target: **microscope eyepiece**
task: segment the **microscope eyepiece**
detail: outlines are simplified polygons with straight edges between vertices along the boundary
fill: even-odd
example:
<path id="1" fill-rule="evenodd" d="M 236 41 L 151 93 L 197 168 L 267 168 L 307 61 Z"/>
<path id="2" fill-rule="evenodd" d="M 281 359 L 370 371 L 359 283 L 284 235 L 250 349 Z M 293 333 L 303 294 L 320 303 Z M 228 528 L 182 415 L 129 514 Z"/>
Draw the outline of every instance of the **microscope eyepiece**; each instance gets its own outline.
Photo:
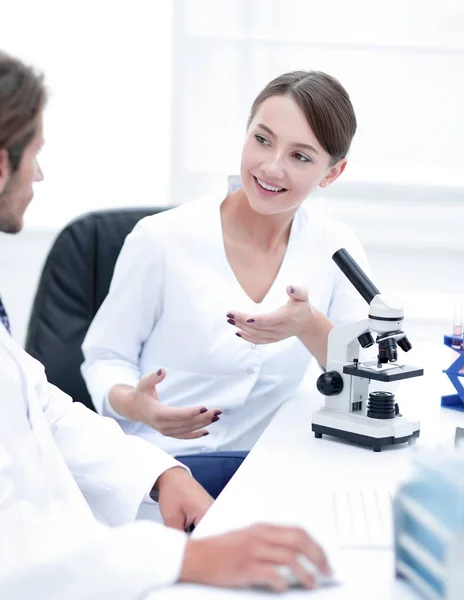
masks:
<path id="1" fill-rule="evenodd" d="M 382 328 L 377 330 L 385 332 L 375 340 L 379 343 L 378 364 L 397 361 L 397 345 L 405 352 L 407 352 L 413 347 L 403 332 L 399 330 L 389 331 L 385 331 L 385 327 L 389 327 L 389 320 L 392 326 L 400 327 L 403 320 L 403 309 L 393 308 L 387 305 L 383 301 L 379 301 L 379 315 L 375 314 L 368 314 L 371 321 L 378 321 L 382 323 Z M 341 248 L 333 254 L 332 259 L 368 304 L 370 305 L 372 301 L 380 292 L 362 269 L 345 248 Z M 358 337 L 359 344 L 364 348 L 370 347 L 373 343 L 373 338 L 369 332 L 365 332 Z"/>
<path id="2" fill-rule="evenodd" d="M 342 248 L 333 254 L 332 258 L 337 265 L 369 305 L 376 295 L 380 294 L 380 292 L 345 248 Z"/>

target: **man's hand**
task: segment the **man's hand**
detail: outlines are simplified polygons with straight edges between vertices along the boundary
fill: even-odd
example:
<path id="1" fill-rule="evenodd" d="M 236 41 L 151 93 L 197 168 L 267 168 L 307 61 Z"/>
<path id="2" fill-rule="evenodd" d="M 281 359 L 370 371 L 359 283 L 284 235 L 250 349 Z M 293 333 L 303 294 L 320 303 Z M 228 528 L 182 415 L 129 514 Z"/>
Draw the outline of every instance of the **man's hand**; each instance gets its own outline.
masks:
<path id="1" fill-rule="evenodd" d="M 196 526 L 213 503 L 213 499 L 197 481 L 191 476 L 189 472 L 182 467 L 174 467 L 164 472 L 158 479 L 154 487 L 158 491 L 160 511 L 165 525 L 182 531 L 187 530 L 192 526 Z"/>
<path id="2" fill-rule="evenodd" d="M 305 555 L 321 574 L 330 575 L 330 570 L 327 559 L 323 551 L 302 529 L 271 525 L 255 525 L 248 528 L 220 536 L 196 540 L 190 539 L 187 543 L 185 555 L 180 577 L 180 581 L 227 587 L 265 586 L 277 592 L 283 592 L 289 586 L 286 580 L 279 572 L 278 567 L 285 566 L 289 567 L 304 587 L 310 589 L 315 587 L 315 578 L 300 565 L 297 555 Z"/>
<path id="3" fill-rule="evenodd" d="M 156 386 L 163 381 L 166 375 L 165 369 L 161 369 L 156 372 L 143 376 L 135 389 L 128 386 L 118 385 L 113 387 L 110 393 L 109 400 L 114 409 L 121 415 L 134 421 L 144 423 L 166 436 L 183 439 L 192 439 L 199 438 L 210 433 L 204 428 L 218 421 L 221 410 L 217 408 L 209 410 L 205 407 L 170 407 L 159 401 Z"/>
<path id="4" fill-rule="evenodd" d="M 313 316 L 313 310 L 308 300 L 308 292 L 303 288 L 297 288 L 289 285 L 286 290 L 289 297 L 288 303 L 273 312 L 263 315 L 246 314 L 233 310 L 227 314 L 227 322 L 238 327 L 237 335 L 250 343 L 259 344 L 265 344 L 279 341 L 294 336 L 299 337 L 308 326 Z"/>

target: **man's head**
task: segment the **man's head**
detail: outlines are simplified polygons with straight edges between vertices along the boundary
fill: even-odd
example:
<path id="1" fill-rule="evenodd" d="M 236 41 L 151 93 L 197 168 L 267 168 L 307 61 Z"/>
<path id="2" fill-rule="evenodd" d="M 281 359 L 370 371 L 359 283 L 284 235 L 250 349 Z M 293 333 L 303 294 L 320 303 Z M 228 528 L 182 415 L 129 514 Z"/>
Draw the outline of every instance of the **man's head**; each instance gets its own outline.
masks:
<path id="1" fill-rule="evenodd" d="M 33 183 L 43 179 L 43 175 L 37 160 L 38 153 L 43 144 L 42 115 L 47 96 L 42 76 L 20 61 L 0 52 L 0 232 L 15 233 L 21 230 L 23 223 L 23 216 L 33 196 Z"/>

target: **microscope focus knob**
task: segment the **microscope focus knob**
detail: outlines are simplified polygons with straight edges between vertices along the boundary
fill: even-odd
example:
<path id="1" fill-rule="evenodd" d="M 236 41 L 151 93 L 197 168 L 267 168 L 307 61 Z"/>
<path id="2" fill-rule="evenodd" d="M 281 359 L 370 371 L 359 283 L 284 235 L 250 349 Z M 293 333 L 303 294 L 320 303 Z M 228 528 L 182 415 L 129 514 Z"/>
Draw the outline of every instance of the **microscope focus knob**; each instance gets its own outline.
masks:
<path id="1" fill-rule="evenodd" d="M 321 374 L 317 380 L 317 388 L 320 393 L 326 396 L 331 396 L 340 394 L 343 389 L 343 379 L 339 372 L 335 371 L 331 371 Z"/>

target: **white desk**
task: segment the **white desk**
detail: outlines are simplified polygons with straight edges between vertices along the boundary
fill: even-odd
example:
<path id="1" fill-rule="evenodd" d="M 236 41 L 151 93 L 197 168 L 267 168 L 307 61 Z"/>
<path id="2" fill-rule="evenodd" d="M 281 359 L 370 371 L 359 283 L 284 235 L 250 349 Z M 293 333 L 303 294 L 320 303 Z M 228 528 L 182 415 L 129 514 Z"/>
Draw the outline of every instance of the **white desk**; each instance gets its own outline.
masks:
<path id="1" fill-rule="evenodd" d="M 464 426 L 464 414 L 440 408 L 440 395 L 448 392 L 450 387 L 445 376 L 441 374 L 441 365 L 447 366 L 451 355 L 444 346 L 432 345 L 423 347 L 414 355 L 414 364 L 428 364 L 435 362 L 424 377 L 403 381 L 396 392 L 402 414 L 421 417 L 421 437 L 415 446 L 391 447 L 378 453 L 331 438 L 316 439 L 311 431 L 311 413 L 321 405 L 322 397 L 316 392 L 300 394 L 281 408 L 241 467 L 195 531 L 195 537 L 203 537 L 220 533 L 256 522 L 291 523 L 317 529 L 317 503 L 321 500 L 323 488 L 348 487 L 383 487 L 394 488 L 410 471 L 411 459 L 415 451 L 424 446 L 453 446 L 456 425 Z M 394 579 L 393 551 L 351 551 L 340 552 L 345 582 L 342 586 L 316 590 L 310 596 L 324 600 L 354 599 L 359 600 L 410 600 L 418 598 L 405 583 Z M 179 584 L 151 595 L 154 600 L 219 598 L 223 600 L 269 598 L 269 592 L 253 590 L 223 590 L 199 586 Z M 307 597 L 308 591 L 292 590 L 284 594 L 285 598 Z"/>

